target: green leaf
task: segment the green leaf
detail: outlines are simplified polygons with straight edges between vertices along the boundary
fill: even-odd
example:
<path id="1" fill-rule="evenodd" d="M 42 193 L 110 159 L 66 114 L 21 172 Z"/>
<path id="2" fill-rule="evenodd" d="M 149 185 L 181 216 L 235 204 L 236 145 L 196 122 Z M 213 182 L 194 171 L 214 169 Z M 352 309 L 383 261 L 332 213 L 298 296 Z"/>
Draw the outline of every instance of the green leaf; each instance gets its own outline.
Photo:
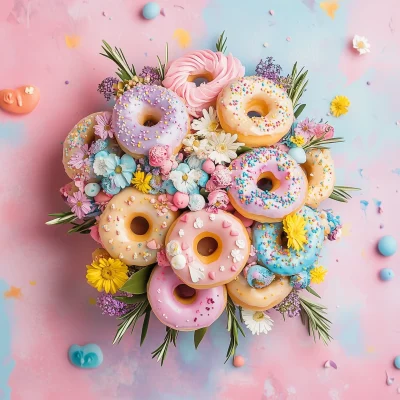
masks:
<path id="1" fill-rule="evenodd" d="M 115 299 L 120 301 L 126 304 L 134 304 L 145 301 L 147 298 L 147 294 L 140 294 L 132 297 L 122 296 L 114 296 Z"/>
<path id="2" fill-rule="evenodd" d="M 309 286 L 307 286 L 306 289 L 308 292 L 319 298 L 321 298 L 321 296 L 317 293 Z"/>
<path id="3" fill-rule="evenodd" d="M 194 332 L 194 344 L 196 349 L 197 349 L 202 340 L 206 333 L 208 328 L 206 327 L 199 329 Z"/>
<path id="4" fill-rule="evenodd" d="M 215 46 L 216 46 L 216 50 L 223 53 L 227 50 L 226 41 L 227 43 L 227 37 L 225 37 L 225 31 L 223 31 L 221 35 L 219 37 Z"/>
<path id="5" fill-rule="evenodd" d="M 244 146 L 240 146 L 239 148 L 238 146 L 237 152 L 236 150 L 237 155 L 241 155 L 242 154 L 253 150 L 252 148 Z"/>
<path id="6" fill-rule="evenodd" d="M 201 188 L 200 190 L 200 194 L 207 200 L 209 193 L 205 188 Z"/>
<path id="7" fill-rule="evenodd" d="M 144 321 L 143 322 L 141 335 L 140 346 L 142 346 L 147 334 L 149 323 L 151 311 L 151 307 L 150 306 L 146 309 Z"/>
<path id="8" fill-rule="evenodd" d="M 122 286 L 120 290 L 124 292 L 135 294 L 142 294 L 147 292 L 147 284 L 154 266 L 147 266 L 138 271 L 132 275 L 126 283 Z"/>
<path id="9" fill-rule="evenodd" d="M 302 112 L 306 106 L 306 104 L 302 104 L 297 107 L 295 112 L 294 113 L 295 118 L 297 119 Z"/>
<path id="10" fill-rule="evenodd" d="M 179 333 L 180 332 L 169 327 L 166 327 L 166 334 L 163 342 L 156 350 L 152 352 L 152 358 L 158 357 L 157 358 L 157 362 L 161 361 L 161 366 L 162 366 L 167 354 L 168 348 L 170 343 L 172 342 L 176 348 L 176 340 Z"/>

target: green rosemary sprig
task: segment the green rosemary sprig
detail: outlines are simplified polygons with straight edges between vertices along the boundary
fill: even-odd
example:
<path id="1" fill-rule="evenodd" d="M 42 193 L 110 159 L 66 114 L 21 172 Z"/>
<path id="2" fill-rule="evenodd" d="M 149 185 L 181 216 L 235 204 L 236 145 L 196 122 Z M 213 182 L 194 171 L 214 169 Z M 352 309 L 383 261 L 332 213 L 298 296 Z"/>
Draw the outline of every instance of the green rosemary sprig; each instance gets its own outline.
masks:
<path id="1" fill-rule="evenodd" d="M 228 332 L 230 332 L 230 344 L 227 351 L 225 363 L 229 360 L 230 357 L 234 356 L 237 347 L 239 343 L 239 336 L 238 332 L 240 332 L 244 338 L 245 334 L 239 322 L 236 317 L 236 307 L 230 297 L 228 295 L 228 300 L 226 308 L 227 316 L 228 317 L 227 328 Z"/>
<path id="2" fill-rule="evenodd" d="M 304 104 L 299 104 L 299 101 L 303 94 L 306 89 L 308 82 L 306 79 L 308 73 L 308 69 L 304 71 L 304 67 L 301 68 L 299 72 L 297 69 L 297 61 L 292 68 L 292 72 L 290 76 L 292 83 L 288 91 L 288 95 L 292 102 L 296 119 L 301 113 L 304 109 L 306 105 Z"/>
<path id="3" fill-rule="evenodd" d="M 86 220 L 79 224 L 72 221 L 71 222 L 71 223 L 74 227 L 68 230 L 68 233 L 77 233 L 86 234 L 90 233 L 90 228 L 96 224 L 96 219 L 93 217 Z"/>
<path id="4" fill-rule="evenodd" d="M 227 49 L 227 44 L 226 46 L 227 41 L 227 37 L 225 35 L 225 31 L 223 31 L 221 35 L 219 37 L 217 41 L 215 47 L 216 45 L 216 50 L 220 52 L 225 53 Z"/>
<path id="5" fill-rule="evenodd" d="M 50 225 L 65 224 L 70 223 L 76 220 L 77 218 L 75 214 L 73 212 L 69 211 L 70 212 L 60 213 L 54 213 L 48 214 L 49 216 L 56 217 L 56 218 L 46 222 L 46 225 Z"/>
<path id="6" fill-rule="evenodd" d="M 107 42 L 103 40 L 103 44 L 102 49 L 105 52 L 99 54 L 111 60 L 118 66 L 118 70 L 115 74 L 123 81 L 127 81 L 132 80 L 136 73 L 133 63 L 130 67 L 128 63 L 122 50 L 122 49 L 116 47 L 112 48 Z"/>
<path id="7" fill-rule="evenodd" d="M 302 146 L 305 151 L 309 151 L 313 149 L 329 149 L 329 146 L 326 145 L 337 143 L 345 141 L 343 137 L 339 137 L 335 138 L 335 137 L 327 139 L 324 138 L 325 134 L 319 138 L 314 137 L 316 136 L 311 137 L 310 141 L 305 144 Z"/>
<path id="8" fill-rule="evenodd" d="M 166 69 L 168 62 L 169 53 L 168 48 L 168 43 L 166 43 L 165 52 L 165 60 L 163 64 L 159 56 L 157 56 L 158 64 L 158 68 L 157 68 L 160 78 L 160 79 L 162 82 L 165 78 L 166 73 Z"/>
<path id="9" fill-rule="evenodd" d="M 176 340 L 178 336 L 179 332 L 179 331 L 176 330 L 169 327 L 166 327 L 166 334 L 163 342 L 156 350 L 152 352 L 152 358 L 158 357 L 157 358 L 157 362 L 161 362 L 161 366 L 162 366 L 167 354 L 168 348 L 170 343 L 172 342 L 176 348 Z"/>
<path id="10" fill-rule="evenodd" d="M 316 341 L 317 336 L 327 345 L 332 338 L 329 333 L 330 329 L 331 323 L 325 316 L 327 308 L 326 307 L 312 302 L 300 297 L 300 305 L 301 309 L 300 314 L 302 323 L 307 327 L 309 335 L 313 335 L 314 341 Z"/>
<path id="11" fill-rule="evenodd" d="M 137 322 L 140 318 L 142 316 L 150 310 L 152 309 L 147 298 L 147 297 L 142 301 L 137 303 L 135 308 L 117 319 L 121 320 L 123 321 L 119 323 L 117 331 L 112 344 L 119 343 L 126 332 L 131 326 L 132 328 L 131 332 L 132 332 Z"/>
<path id="12" fill-rule="evenodd" d="M 333 192 L 330 196 L 331 199 L 341 202 L 343 202 L 347 203 L 350 198 L 351 200 L 352 196 L 347 192 L 352 191 L 358 191 L 362 189 L 354 187 L 338 186 L 334 186 Z"/>

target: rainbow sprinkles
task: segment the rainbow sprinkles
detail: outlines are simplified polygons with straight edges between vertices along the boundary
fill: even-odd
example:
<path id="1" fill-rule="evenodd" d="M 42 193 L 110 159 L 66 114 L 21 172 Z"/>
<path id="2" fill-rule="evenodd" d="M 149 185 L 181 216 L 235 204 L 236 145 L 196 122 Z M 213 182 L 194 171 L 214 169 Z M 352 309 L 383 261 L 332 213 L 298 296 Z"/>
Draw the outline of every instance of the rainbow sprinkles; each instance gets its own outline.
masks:
<path id="1" fill-rule="evenodd" d="M 70 211 L 50 215 L 55 218 L 46 224 L 70 224 L 69 233 L 89 234 L 99 244 L 86 268 L 86 282 L 99 292 L 97 303 L 102 313 L 117 318 L 119 323 L 113 343 L 118 343 L 129 329 L 136 329 L 138 321 L 142 320 L 141 345 L 146 338 L 152 312 L 166 328 L 165 340 L 151 355 L 163 364 L 170 344 L 177 345 L 179 332 L 194 331 L 194 347 L 199 346 L 209 327 L 226 311 L 228 319 L 228 346 L 226 360 L 235 355 L 240 335 L 245 336 L 244 326 L 253 334 L 274 334 L 273 321 L 279 313 L 285 318 L 300 318 L 314 339 L 320 338 L 326 345 L 331 340 L 330 326 L 325 307 L 308 299 L 307 295 L 319 296 L 313 287 L 324 280 L 327 270 L 320 265 L 320 253 L 325 242 L 340 239 L 342 223 L 339 217 L 321 205 L 327 198 L 347 203 L 356 188 L 335 185 L 334 163 L 328 146 L 345 139 L 334 136 L 334 128 L 326 122 L 299 118 L 306 106 L 299 101 L 306 89 L 308 72 L 295 66 L 286 77 L 271 57 L 259 62 L 255 75 L 247 75 L 239 59 L 226 53 L 226 38 L 223 33 L 216 44 L 217 49 L 195 51 L 168 63 L 168 45 L 164 61 L 158 58 L 158 67 L 148 66 L 139 74 L 128 64 L 122 50 L 104 43 L 102 55 L 112 60 L 118 67 L 115 77 L 104 78 L 97 89 L 107 99 L 116 98 L 114 109 L 94 113 L 78 122 L 64 140 L 63 162 L 69 181 L 59 190 Z"/>

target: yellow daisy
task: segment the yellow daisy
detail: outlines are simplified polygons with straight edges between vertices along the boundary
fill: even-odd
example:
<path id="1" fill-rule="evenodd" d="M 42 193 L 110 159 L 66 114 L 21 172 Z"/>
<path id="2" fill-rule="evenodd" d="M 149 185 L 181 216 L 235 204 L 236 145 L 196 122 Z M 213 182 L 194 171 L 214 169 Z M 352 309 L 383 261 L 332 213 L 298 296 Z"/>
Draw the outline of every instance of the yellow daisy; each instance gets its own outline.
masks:
<path id="1" fill-rule="evenodd" d="M 137 171 L 134 175 L 131 181 L 132 185 L 137 189 L 143 193 L 148 193 L 151 189 L 151 187 L 149 183 L 152 177 L 152 174 L 150 173 L 145 174 L 145 173 L 141 171 Z"/>
<path id="2" fill-rule="evenodd" d="M 289 248 L 291 247 L 298 251 L 304 248 L 304 244 L 307 243 L 306 233 L 305 228 L 305 218 L 297 214 L 293 214 L 285 217 L 283 221 L 283 229 L 287 236 L 288 242 L 287 244 Z"/>
<path id="3" fill-rule="evenodd" d="M 320 266 L 313 268 L 310 272 L 311 279 L 311 283 L 319 284 L 323 282 L 325 280 L 325 276 L 328 271 L 328 270 L 321 266 Z"/>
<path id="4" fill-rule="evenodd" d="M 348 107 L 350 106 L 350 102 L 348 98 L 345 96 L 338 95 L 331 102 L 330 106 L 330 110 L 333 116 L 338 117 L 347 113 L 348 111 Z"/>
<path id="5" fill-rule="evenodd" d="M 128 278 L 127 271 L 128 273 L 128 267 L 123 262 L 118 259 L 108 258 L 100 258 L 96 261 L 93 261 L 91 265 L 87 265 L 87 272 L 86 276 L 88 284 L 95 288 L 100 292 L 104 291 L 108 293 L 114 294 L 124 285 Z"/>
<path id="6" fill-rule="evenodd" d="M 296 136 L 291 137 L 290 141 L 296 145 L 297 147 L 301 147 L 305 144 L 305 140 L 303 136 L 298 135 L 294 135 Z"/>

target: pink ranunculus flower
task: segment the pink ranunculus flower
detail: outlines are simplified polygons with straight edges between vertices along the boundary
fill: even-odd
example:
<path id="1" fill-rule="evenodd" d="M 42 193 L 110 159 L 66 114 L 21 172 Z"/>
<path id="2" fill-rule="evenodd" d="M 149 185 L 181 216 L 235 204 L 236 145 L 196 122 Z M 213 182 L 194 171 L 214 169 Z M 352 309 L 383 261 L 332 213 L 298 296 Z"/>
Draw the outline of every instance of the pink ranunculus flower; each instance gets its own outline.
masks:
<path id="1" fill-rule="evenodd" d="M 208 180 L 206 184 L 206 188 L 205 186 L 206 191 L 211 192 L 212 192 L 217 189 L 217 187 L 215 183 L 211 180 Z"/>
<path id="2" fill-rule="evenodd" d="M 322 123 L 321 124 L 317 124 L 314 129 L 314 135 L 318 138 L 324 137 L 324 139 L 329 139 L 333 137 L 334 135 L 334 129 L 331 125 Z"/>
<path id="3" fill-rule="evenodd" d="M 217 189 L 222 189 L 226 188 L 231 185 L 232 181 L 231 171 L 227 168 L 223 168 L 221 169 L 217 169 L 213 172 L 211 176 L 211 180 L 214 184 Z"/>
<path id="4" fill-rule="evenodd" d="M 99 233 L 99 229 L 98 225 L 95 225 L 90 228 L 90 235 L 94 241 L 95 240 L 98 243 L 103 246 Z"/>
<path id="5" fill-rule="evenodd" d="M 218 212 L 219 209 L 224 210 L 226 209 L 229 203 L 229 199 L 227 193 L 223 190 L 218 189 L 213 191 L 208 195 L 208 204 L 207 211 L 214 212 Z"/>
<path id="6" fill-rule="evenodd" d="M 164 249 L 158 251 L 156 256 L 158 265 L 159 265 L 162 267 L 169 267 L 170 265 L 170 264 L 166 255 L 166 253 Z"/>
<path id="7" fill-rule="evenodd" d="M 170 159 L 171 153 L 169 149 L 169 146 L 165 146 L 157 145 L 149 149 L 149 164 L 154 167 L 162 167 L 165 162 Z"/>

